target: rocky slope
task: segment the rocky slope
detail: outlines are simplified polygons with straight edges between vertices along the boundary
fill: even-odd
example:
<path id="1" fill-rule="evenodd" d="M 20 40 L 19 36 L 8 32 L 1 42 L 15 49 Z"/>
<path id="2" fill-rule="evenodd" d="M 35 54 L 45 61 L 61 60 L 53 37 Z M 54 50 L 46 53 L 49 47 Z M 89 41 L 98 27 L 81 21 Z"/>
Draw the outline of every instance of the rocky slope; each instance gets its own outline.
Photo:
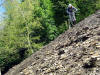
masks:
<path id="1" fill-rule="evenodd" d="M 38 51 L 30 57 L 28 58 L 18 65 L 9 70 L 5 75 L 100 75 L 100 10 L 94 14 L 85 19 L 79 23 L 74 27 L 70 29 L 69 30 L 62 34 L 56 39 L 46 46 L 44 47 L 39 51 Z"/>

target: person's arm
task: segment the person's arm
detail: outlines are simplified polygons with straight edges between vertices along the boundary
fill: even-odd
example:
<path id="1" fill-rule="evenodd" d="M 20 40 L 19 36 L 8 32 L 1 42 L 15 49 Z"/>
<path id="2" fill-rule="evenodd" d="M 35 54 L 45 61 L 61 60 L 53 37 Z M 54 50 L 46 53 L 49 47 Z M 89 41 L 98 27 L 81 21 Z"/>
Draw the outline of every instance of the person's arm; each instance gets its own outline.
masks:
<path id="1" fill-rule="evenodd" d="M 79 10 L 77 8 L 73 7 L 74 11 L 77 12 Z"/>

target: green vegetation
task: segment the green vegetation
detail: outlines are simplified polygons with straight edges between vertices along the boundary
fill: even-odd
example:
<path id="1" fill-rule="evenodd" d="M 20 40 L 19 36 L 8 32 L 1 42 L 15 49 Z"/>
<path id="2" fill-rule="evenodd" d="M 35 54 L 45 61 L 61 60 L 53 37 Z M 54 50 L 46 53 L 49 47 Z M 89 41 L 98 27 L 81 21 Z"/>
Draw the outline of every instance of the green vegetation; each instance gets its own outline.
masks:
<path id="1" fill-rule="evenodd" d="M 69 3 L 73 4 L 77 9 L 78 7 L 78 12 L 76 14 L 77 18 L 77 22 L 78 22 L 82 20 L 86 17 L 90 15 L 96 11 L 96 10 L 100 9 L 100 0 L 6 0 L 4 4 L 4 6 L 6 10 L 5 14 L 6 18 L 3 21 L 3 25 L 4 23 L 5 27 L 0 34 L 0 67 L 2 71 L 2 73 L 4 73 L 10 68 L 15 65 L 19 63 L 24 59 L 29 56 L 33 53 L 40 49 L 41 47 L 47 44 L 51 41 L 55 39 L 57 36 L 63 32 L 68 29 L 68 25 L 67 23 L 68 17 L 66 13 L 66 9 Z"/>

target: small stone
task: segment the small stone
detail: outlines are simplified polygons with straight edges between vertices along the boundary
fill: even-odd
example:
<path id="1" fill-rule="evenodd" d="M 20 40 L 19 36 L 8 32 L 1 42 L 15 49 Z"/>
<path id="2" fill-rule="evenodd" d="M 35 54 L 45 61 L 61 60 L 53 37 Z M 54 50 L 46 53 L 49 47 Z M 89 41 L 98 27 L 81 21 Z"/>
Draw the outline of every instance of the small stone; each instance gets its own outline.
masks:
<path id="1" fill-rule="evenodd" d="M 90 57 L 95 58 L 100 57 L 99 52 L 97 52 Z"/>
<path id="2" fill-rule="evenodd" d="M 64 59 L 68 57 L 64 54 L 60 56 L 62 57 L 59 59 Z"/>
<path id="3" fill-rule="evenodd" d="M 97 60 L 100 60 L 100 58 L 97 58 Z"/>

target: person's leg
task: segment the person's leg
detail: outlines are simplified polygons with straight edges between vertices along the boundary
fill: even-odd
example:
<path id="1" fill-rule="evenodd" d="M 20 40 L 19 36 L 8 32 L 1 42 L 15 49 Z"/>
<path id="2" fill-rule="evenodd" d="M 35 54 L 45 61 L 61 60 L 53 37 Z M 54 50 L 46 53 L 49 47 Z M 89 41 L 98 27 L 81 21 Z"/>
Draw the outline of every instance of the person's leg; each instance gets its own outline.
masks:
<path id="1" fill-rule="evenodd" d="M 73 22 L 74 26 L 76 24 L 76 20 L 74 20 Z"/>
<path id="2" fill-rule="evenodd" d="M 73 24 L 75 25 L 76 24 L 76 20 L 75 13 L 73 13 Z"/>
<path id="3" fill-rule="evenodd" d="M 72 28 L 73 24 L 73 19 L 72 14 L 69 14 L 70 21 L 70 25 Z"/>

